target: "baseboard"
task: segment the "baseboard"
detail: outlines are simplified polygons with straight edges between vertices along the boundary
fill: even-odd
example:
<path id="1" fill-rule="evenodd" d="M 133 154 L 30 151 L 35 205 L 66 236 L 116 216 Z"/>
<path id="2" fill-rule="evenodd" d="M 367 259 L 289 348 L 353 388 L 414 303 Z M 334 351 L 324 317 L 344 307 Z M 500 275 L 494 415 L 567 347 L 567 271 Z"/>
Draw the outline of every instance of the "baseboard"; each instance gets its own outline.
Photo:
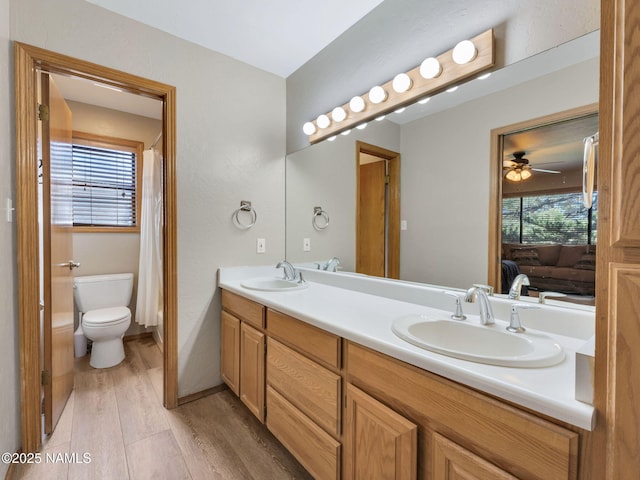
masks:
<path id="1" fill-rule="evenodd" d="M 126 342 L 134 340 L 146 339 L 152 337 L 152 332 L 142 332 L 142 333 L 127 335 L 123 337 L 123 341 Z"/>
<path id="2" fill-rule="evenodd" d="M 211 395 L 221 392 L 228 389 L 227 385 L 223 383 L 223 384 L 198 392 L 182 397 L 178 398 L 178 406 L 200 399 L 205 397 Z"/>
<path id="3" fill-rule="evenodd" d="M 161 352 L 163 352 L 164 346 L 162 337 L 159 335 L 158 330 L 157 328 L 154 328 L 152 332 L 152 336 L 156 344 L 159 348 Z"/>

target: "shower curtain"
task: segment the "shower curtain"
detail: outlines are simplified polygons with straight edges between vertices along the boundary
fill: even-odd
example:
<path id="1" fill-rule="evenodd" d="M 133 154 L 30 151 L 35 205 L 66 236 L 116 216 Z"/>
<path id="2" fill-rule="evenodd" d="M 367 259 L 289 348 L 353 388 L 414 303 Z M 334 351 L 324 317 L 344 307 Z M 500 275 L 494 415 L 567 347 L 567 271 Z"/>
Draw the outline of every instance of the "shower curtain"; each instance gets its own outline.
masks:
<path id="1" fill-rule="evenodd" d="M 142 200 L 141 207 L 140 232 L 140 247 L 136 313 L 135 318 L 136 322 L 146 327 L 158 325 L 158 314 L 162 309 L 162 206 L 161 157 L 155 149 L 144 150 L 143 157 Z"/>

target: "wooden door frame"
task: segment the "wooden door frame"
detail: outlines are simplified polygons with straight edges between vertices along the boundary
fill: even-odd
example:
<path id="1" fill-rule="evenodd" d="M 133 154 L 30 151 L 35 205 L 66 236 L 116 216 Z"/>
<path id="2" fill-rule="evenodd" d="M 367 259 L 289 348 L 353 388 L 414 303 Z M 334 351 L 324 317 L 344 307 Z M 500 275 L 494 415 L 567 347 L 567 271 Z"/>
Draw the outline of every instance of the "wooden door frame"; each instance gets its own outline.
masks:
<path id="1" fill-rule="evenodd" d="M 501 239 L 502 223 L 501 219 L 502 203 L 502 155 L 504 144 L 504 136 L 535 128 L 575 119 L 599 113 L 599 106 L 597 102 L 583 106 L 527 120 L 491 130 L 490 149 L 490 198 L 488 223 L 489 227 L 488 264 L 488 284 L 493 286 L 495 292 L 500 294 L 501 284 Z"/>
<path id="2" fill-rule="evenodd" d="M 16 136 L 16 198 L 19 336 L 22 452 L 36 452 L 41 446 L 41 372 L 39 286 L 39 254 L 37 154 L 37 70 L 74 76 L 111 85 L 129 92 L 157 99 L 163 101 L 163 193 L 164 242 L 163 265 L 164 312 L 163 335 L 163 371 L 164 375 L 163 402 L 166 408 L 175 408 L 178 402 L 177 363 L 177 233 L 176 158 L 176 91 L 175 87 L 15 41 L 14 48 Z"/>
<path id="3" fill-rule="evenodd" d="M 389 161 L 389 204 L 387 250 L 388 254 L 387 261 L 387 278 L 395 279 L 399 279 L 400 271 L 400 153 L 359 141 L 356 141 L 356 248 L 356 260 L 358 255 L 358 234 L 360 186 L 360 155 L 364 153 L 376 156 Z"/>

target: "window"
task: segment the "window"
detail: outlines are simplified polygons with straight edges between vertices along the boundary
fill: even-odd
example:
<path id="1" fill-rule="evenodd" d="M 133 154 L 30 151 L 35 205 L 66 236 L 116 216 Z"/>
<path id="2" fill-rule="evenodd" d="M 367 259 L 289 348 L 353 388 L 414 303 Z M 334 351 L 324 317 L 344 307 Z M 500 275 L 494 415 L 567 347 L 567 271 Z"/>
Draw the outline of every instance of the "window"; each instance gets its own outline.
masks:
<path id="1" fill-rule="evenodd" d="M 138 191 L 140 182 L 143 142 L 98 136 L 74 131 L 73 137 L 71 174 L 72 182 L 73 221 L 74 229 L 88 231 L 138 231 L 139 206 Z"/>
<path id="2" fill-rule="evenodd" d="M 594 192 L 593 208 L 587 209 L 582 204 L 582 192 L 503 198 L 502 207 L 502 243 L 527 243 L 536 244 L 555 243 L 568 245 L 573 244 L 596 244 L 597 238 L 597 192 Z"/>

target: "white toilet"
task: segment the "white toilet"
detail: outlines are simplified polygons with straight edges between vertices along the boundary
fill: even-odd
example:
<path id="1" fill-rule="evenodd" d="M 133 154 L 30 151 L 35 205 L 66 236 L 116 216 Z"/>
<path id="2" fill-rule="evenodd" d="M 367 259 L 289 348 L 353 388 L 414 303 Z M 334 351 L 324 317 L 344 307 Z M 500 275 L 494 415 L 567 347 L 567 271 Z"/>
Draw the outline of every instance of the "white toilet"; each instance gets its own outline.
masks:
<path id="1" fill-rule="evenodd" d="M 133 285 L 133 274 L 129 273 L 74 277 L 74 297 L 78 310 L 82 313 L 81 320 L 82 328 L 86 337 L 93 341 L 90 363 L 93 368 L 107 368 L 119 364 L 125 357 L 122 339 L 131 322 L 131 312 L 128 307 L 131 298 Z"/>

